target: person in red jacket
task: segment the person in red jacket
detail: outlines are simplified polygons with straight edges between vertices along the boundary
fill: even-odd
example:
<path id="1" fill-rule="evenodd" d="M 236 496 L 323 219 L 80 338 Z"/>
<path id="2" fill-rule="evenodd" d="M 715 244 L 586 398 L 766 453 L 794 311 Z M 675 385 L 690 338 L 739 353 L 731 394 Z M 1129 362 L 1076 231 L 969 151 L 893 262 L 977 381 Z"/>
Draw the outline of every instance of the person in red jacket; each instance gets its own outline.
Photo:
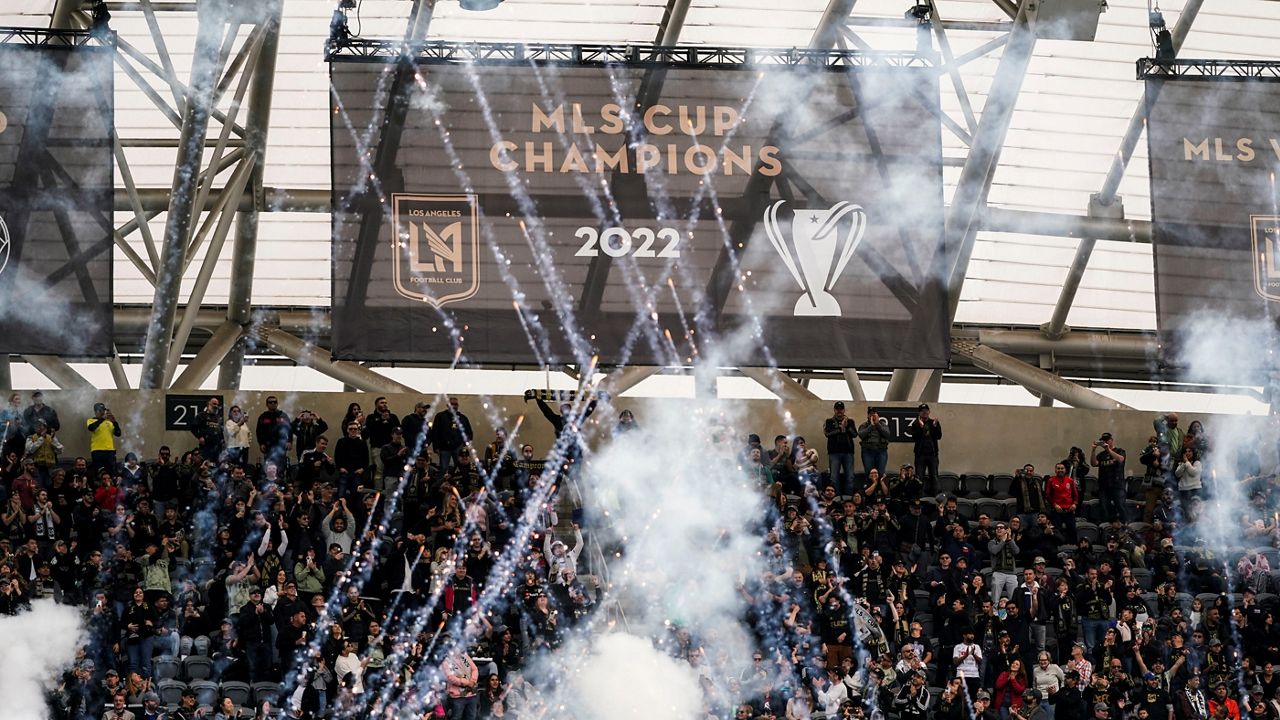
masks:
<path id="1" fill-rule="evenodd" d="M 1044 490 L 1053 523 L 1062 528 L 1067 539 L 1074 544 L 1077 540 L 1076 513 L 1079 503 L 1079 489 L 1074 478 L 1067 474 L 1064 463 L 1055 464 L 1054 474 L 1045 480 Z"/>

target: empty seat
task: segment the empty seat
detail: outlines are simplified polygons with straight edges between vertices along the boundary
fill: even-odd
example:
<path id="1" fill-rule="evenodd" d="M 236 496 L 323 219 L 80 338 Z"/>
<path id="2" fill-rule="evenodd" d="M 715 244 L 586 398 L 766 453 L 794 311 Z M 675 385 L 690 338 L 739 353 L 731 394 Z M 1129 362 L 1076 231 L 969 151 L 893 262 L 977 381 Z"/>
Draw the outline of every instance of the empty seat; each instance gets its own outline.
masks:
<path id="1" fill-rule="evenodd" d="M 985 513 L 994 520 L 1006 520 L 1007 518 L 1005 505 L 998 500 L 988 498 L 976 501 L 976 509 L 979 514 Z"/>
<path id="2" fill-rule="evenodd" d="M 279 684 L 268 682 L 259 682 L 252 685 L 255 706 L 260 706 L 264 701 L 270 702 L 273 707 L 280 706 L 280 700 L 283 696 L 283 689 Z"/>
<path id="3" fill-rule="evenodd" d="M 1153 588 L 1154 577 L 1150 570 L 1143 568 L 1132 568 L 1131 573 L 1134 578 L 1139 584 L 1144 591 L 1151 591 Z"/>
<path id="4" fill-rule="evenodd" d="M 959 489 L 961 477 L 958 474 L 950 472 L 940 472 L 938 476 L 938 492 L 950 495 L 960 495 Z"/>
<path id="5" fill-rule="evenodd" d="M 1127 523 L 1130 530 L 1142 537 L 1147 533 L 1151 526 L 1149 523 L 1138 521 Z"/>
<path id="6" fill-rule="evenodd" d="M 207 680 L 212 677 L 214 668 L 212 659 L 206 656 L 198 655 L 192 655 L 183 661 L 184 675 L 189 680 Z"/>
<path id="7" fill-rule="evenodd" d="M 1087 538 L 1091 544 L 1096 544 L 1099 538 L 1099 530 L 1098 526 L 1090 522 L 1077 522 L 1077 535 L 1081 538 Z"/>
<path id="8" fill-rule="evenodd" d="M 249 683 L 234 681 L 226 681 L 221 684 L 221 690 L 222 694 L 230 698 L 235 705 L 243 707 L 250 705 L 251 692 Z"/>
<path id="9" fill-rule="evenodd" d="M 157 691 L 161 698 L 162 703 L 169 705 L 176 705 L 180 703 L 182 694 L 188 685 L 180 681 L 171 679 L 160 679 L 157 684 Z"/>
<path id="10" fill-rule="evenodd" d="M 1158 596 L 1153 592 L 1143 592 L 1140 597 L 1148 609 L 1148 614 L 1154 617 L 1158 615 Z"/>
<path id="11" fill-rule="evenodd" d="M 976 518 L 977 510 L 975 501 L 967 498 L 959 498 L 957 501 L 957 509 L 959 516 L 968 521 L 972 521 Z"/>
<path id="12" fill-rule="evenodd" d="M 219 688 L 218 684 L 208 680 L 196 680 L 189 683 L 189 687 L 195 694 L 197 704 L 214 706 L 218 701 L 219 697 Z"/>
<path id="13" fill-rule="evenodd" d="M 1080 515 L 1091 522 L 1096 523 L 1101 521 L 1102 510 L 1101 501 L 1095 498 L 1083 501 L 1080 505 Z"/>
<path id="14" fill-rule="evenodd" d="M 988 494 L 994 498 L 1003 499 L 1011 497 L 1011 488 L 1015 478 L 1013 475 L 1005 474 L 996 474 L 991 476 L 988 488 Z"/>
<path id="15" fill-rule="evenodd" d="M 971 472 L 963 474 L 961 481 L 960 492 L 966 497 L 973 499 L 977 499 L 986 496 L 989 484 L 989 476 L 984 473 Z"/>
<path id="16" fill-rule="evenodd" d="M 153 659 L 152 664 L 153 678 L 157 680 L 175 679 L 179 677 L 181 670 L 181 666 L 178 660 L 172 656 L 168 655 L 162 655 Z"/>

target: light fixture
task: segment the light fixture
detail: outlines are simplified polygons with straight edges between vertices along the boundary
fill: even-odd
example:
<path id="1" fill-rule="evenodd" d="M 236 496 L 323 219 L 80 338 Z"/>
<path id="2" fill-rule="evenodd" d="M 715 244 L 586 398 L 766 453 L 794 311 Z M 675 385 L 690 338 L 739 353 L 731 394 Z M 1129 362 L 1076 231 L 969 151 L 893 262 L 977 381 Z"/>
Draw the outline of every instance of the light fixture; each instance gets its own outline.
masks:
<path id="1" fill-rule="evenodd" d="M 1156 60 L 1171 61 L 1176 58 L 1176 51 L 1173 46 L 1172 35 L 1168 29 L 1158 4 L 1149 10 L 1149 22 L 1155 49 Z"/>
<path id="2" fill-rule="evenodd" d="M 106 5 L 105 0 L 97 0 L 92 11 L 92 18 L 90 28 L 91 35 L 100 39 L 109 35 L 111 31 L 109 25 L 111 15 Z"/>
<path id="3" fill-rule="evenodd" d="M 496 8 L 501 4 L 502 0 L 459 0 L 462 9 L 472 11 L 488 11 Z"/>

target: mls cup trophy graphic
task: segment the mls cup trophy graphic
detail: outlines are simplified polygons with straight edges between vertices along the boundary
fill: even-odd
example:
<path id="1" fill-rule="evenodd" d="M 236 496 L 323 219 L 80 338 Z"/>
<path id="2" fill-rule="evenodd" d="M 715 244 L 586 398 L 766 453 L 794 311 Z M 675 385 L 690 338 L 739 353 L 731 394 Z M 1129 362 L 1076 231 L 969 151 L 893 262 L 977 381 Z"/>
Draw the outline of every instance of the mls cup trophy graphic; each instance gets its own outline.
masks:
<path id="1" fill-rule="evenodd" d="M 796 209 L 792 222 L 792 244 L 787 243 L 778 222 L 777 212 L 786 201 L 779 200 L 765 211 L 764 223 L 767 235 L 786 266 L 804 292 L 795 304 L 793 316 L 842 316 L 842 311 L 836 298 L 830 293 L 863 238 L 866 228 L 866 215 L 861 206 L 842 201 L 828 209 Z M 839 229 L 840 221 L 847 215 L 853 215 L 850 229 L 841 244 Z"/>

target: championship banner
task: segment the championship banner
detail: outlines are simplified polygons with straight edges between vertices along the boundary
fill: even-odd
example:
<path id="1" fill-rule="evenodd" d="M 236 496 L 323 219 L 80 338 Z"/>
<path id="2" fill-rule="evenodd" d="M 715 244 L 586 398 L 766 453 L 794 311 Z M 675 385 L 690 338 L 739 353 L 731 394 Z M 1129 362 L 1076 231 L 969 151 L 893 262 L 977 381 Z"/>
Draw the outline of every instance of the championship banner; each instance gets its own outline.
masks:
<path id="1" fill-rule="evenodd" d="M 835 68 L 825 62 L 778 64 L 465 62 L 420 56 L 416 66 L 331 54 L 333 190 L 333 353 L 336 358 L 388 361 L 453 361 L 459 346 L 472 363 L 566 363 L 594 354 L 602 364 L 662 364 L 692 361 L 705 339 L 732 336 L 725 363 L 833 368 L 943 368 L 949 357 L 943 225 L 941 128 L 937 72 L 915 57 L 853 58 Z"/>
<path id="2" fill-rule="evenodd" d="M 49 354 L 76 357 L 104 357 L 113 353 L 112 312 L 112 216 L 114 107 L 112 51 L 84 33 L 25 31 L 0 43 L 0 353 Z"/>
<path id="3" fill-rule="evenodd" d="M 1189 60 L 1167 66 L 1155 65 L 1146 71 L 1146 82 L 1157 315 L 1163 355 L 1171 364 L 1200 365 L 1188 357 L 1203 350 L 1219 357 L 1215 365 L 1238 376 L 1239 383 L 1263 379 L 1272 362 L 1249 327 L 1274 329 L 1280 298 L 1280 197 L 1277 193 L 1276 174 L 1280 165 L 1280 80 L 1192 74 Z"/>

